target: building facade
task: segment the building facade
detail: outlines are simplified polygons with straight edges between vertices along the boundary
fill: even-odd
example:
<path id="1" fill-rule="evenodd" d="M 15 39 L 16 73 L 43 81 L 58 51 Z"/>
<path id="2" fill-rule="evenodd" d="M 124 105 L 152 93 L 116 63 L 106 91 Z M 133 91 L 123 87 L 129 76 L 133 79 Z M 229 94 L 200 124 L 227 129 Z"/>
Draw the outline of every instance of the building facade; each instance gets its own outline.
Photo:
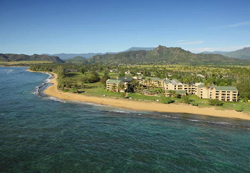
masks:
<path id="1" fill-rule="evenodd" d="M 124 84 L 121 80 L 115 79 L 108 79 L 106 82 L 106 87 L 107 91 L 117 92 L 121 92 L 121 90 L 122 90 L 120 86 L 124 85 Z"/>
<path id="2" fill-rule="evenodd" d="M 200 98 L 212 99 L 216 99 L 222 101 L 228 101 L 237 102 L 238 100 L 238 91 L 236 87 L 230 86 L 213 86 L 207 87 L 202 84 L 200 85 L 199 85 L 197 89 L 197 93 L 196 95 Z"/>

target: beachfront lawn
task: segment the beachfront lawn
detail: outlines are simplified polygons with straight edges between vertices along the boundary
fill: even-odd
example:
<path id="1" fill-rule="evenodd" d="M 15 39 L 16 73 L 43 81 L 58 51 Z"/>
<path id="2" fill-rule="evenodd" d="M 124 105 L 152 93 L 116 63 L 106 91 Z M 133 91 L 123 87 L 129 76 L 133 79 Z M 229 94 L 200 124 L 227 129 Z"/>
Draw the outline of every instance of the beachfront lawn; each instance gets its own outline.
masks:
<path id="1" fill-rule="evenodd" d="M 155 96 L 150 96 L 138 93 L 130 93 L 129 92 L 128 97 L 130 97 L 135 100 L 150 101 L 155 101 L 159 100 L 159 101 L 163 98 L 165 97 Z"/>

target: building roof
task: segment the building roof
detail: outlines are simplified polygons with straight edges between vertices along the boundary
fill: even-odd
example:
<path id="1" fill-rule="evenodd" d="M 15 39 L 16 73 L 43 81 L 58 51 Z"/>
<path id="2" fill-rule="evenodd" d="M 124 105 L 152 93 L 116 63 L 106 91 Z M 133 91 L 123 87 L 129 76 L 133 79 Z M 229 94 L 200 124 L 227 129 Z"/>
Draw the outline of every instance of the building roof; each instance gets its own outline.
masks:
<path id="1" fill-rule="evenodd" d="M 215 89 L 218 90 L 229 90 L 238 91 L 236 87 L 234 86 L 215 86 Z"/>
<path id="2" fill-rule="evenodd" d="M 204 84 L 201 84 L 197 86 L 200 88 L 203 88 Z"/>
<path id="3" fill-rule="evenodd" d="M 115 79 L 114 79 L 109 79 L 108 78 L 107 83 L 113 83 L 118 84 L 123 81 Z"/>
<path id="4" fill-rule="evenodd" d="M 164 82 L 166 85 L 170 83 L 170 81 L 171 80 L 167 79 L 165 80 L 164 81 Z"/>
<path id="5" fill-rule="evenodd" d="M 120 80 L 124 82 L 130 82 L 134 80 L 132 76 L 128 76 L 124 77 L 119 77 L 118 80 Z"/>
<path id="6" fill-rule="evenodd" d="M 174 79 L 170 81 L 173 85 L 183 84 L 181 82 L 176 79 Z"/>

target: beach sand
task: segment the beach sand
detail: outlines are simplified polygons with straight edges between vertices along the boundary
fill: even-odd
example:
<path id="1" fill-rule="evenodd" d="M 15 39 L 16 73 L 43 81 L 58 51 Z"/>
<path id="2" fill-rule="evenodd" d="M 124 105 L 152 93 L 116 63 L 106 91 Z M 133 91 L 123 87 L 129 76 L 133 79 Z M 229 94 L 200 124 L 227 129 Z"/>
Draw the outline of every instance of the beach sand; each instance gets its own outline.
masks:
<path id="1" fill-rule="evenodd" d="M 73 101 L 78 101 L 94 103 L 98 104 L 107 105 L 123 108 L 136 110 L 151 111 L 162 112 L 181 113 L 185 113 L 196 114 L 213 116 L 227 118 L 235 118 L 247 120 L 250 120 L 250 115 L 241 112 L 237 112 L 233 110 L 217 110 L 213 107 L 207 108 L 201 108 L 189 105 L 183 104 L 166 104 L 150 102 L 150 103 L 145 102 L 121 99 L 117 99 L 104 97 L 100 97 L 86 96 L 67 92 L 63 92 L 57 89 L 57 74 L 53 73 L 50 73 L 55 77 L 50 81 L 53 85 L 48 87 L 44 92 L 45 94 L 59 99 Z"/>

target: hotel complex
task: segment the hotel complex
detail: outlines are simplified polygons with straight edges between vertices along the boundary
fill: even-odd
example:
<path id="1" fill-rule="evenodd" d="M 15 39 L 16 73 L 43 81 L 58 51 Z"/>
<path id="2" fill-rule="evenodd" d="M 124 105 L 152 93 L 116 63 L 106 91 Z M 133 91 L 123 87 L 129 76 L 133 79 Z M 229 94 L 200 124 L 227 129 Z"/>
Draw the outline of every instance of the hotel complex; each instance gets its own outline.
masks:
<path id="1" fill-rule="evenodd" d="M 106 82 L 106 88 L 108 91 L 119 92 L 125 92 L 129 85 L 133 80 L 137 80 L 141 86 L 148 88 L 152 87 L 153 88 L 162 88 L 165 92 L 165 96 L 169 96 L 171 92 L 175 91 L 174 92 L 180 95 L 193 95 L 191 94 L 197 95 L 199 98 L 204 99 L 202 98 L 209 99 L 216 99 L 222 101 L 228 101 L 237 102 L 238 100 L 238 91 L 236 87 L 230 86 L 206 86 L 202 83 L 198 83 L 188 84 L 182 83 L 176 79 L 170 80 L 172 79 L 165 78 L 167 79 L 161 79 L 154 77 L 147 77 L 143 79 L 138 79 L 137 77 L 131 78 L 133 77 L 121 77 L 123 78 L 112 79 L 108 79 Z"/>

